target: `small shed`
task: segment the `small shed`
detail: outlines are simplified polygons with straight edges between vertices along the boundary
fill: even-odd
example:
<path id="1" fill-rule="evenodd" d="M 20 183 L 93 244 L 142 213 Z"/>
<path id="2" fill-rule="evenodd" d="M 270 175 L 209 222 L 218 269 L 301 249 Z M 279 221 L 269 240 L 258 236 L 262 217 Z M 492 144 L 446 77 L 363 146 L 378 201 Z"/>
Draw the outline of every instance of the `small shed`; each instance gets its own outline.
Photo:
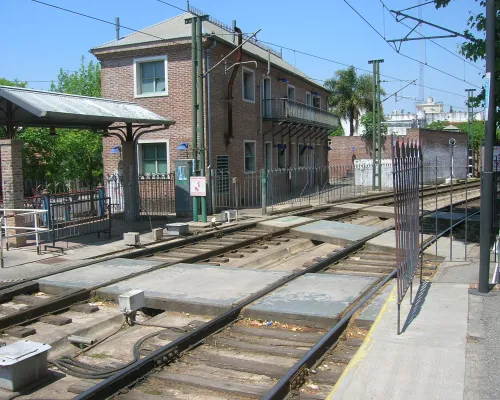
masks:
<path id="1" fill-rule="evenodd" d="M 24 209 L 22 161 L 22 143 L 16 139 L 16 133 L 25 127 L 48 127 L 54 132 L 59 128 L 93 130 L 96 134 L 117 136 L 121 140 L 124 171 L 123 179 L 125 211 L 125 219 L 132 220 L 136 218 L 138 211 L 135 196 L 137 192 L 135 142 L 142 134 L 167 128 L 176 122 L 155 113 L 133 102 L 126 102 L 109 99 L 74 95 L 6 86 L 0 86 L 0 126 L 5 132 L 6 139 L 0 140 L 0 149 L 4 208 Z M 15 245 L 22 245 L 23 237 L 17 237 Z"/>

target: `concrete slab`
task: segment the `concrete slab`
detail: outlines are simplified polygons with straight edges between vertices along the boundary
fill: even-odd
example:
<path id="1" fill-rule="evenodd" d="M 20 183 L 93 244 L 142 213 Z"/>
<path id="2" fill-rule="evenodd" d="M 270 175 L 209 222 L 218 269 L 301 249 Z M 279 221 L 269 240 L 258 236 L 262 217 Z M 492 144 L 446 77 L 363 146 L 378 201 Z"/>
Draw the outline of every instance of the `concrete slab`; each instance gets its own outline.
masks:
<path id="1" fill-rule="evenodd" d="M 338 205 L 332 207 L 332 208 L 347 211 L 355 211 L 364 209 L 371 206 L 369 204 L 357 203 L 346 203 Z"/>
<path id="2" fill-rule="evenodd" d="M 394 230 L 390 230 L 372 239 L 367 242 L 365 247 L 367 250 L 382 251 L 391 253 L 396 254 L 396 238 Z M 424 251 L 424 254 L 435 255 L 435 251 L 433 246 L 432 246 Z M 438 251 L 438 259 L 441 260 L 447 256 L 442 248 L 441 251 Z M 424 242 L 432 238 L 432 235 L 423 234 Z"/>
<path id="3" fill-rule="evenodd" d="M 455 210 L 451 213 L 446 211 L 440 211 L 429 214 L 424 217 L 424 220 L 430 220 L 434 219 L 452 221 L 456 222 L 466 217 L 465 212 Z M 469 217 L 469 222 L 480 222 L 480 214 Z M 473 211 L 469 211 L 468 214 L 470 215 Z"/>
<path id="4" fill-rule="evenodd" d="M 326 328 L 330 327 L 337 321 L 344 310 L 377 279 L 376 278 L 341 275 L 319 274 L 307 274 L 293 281 L 256 302 L 244 310 L 244 316 L 261 319 L 274 320 L 284 323 L 289 323 Z"/>
<path id="5" fill-rule="evenodd" d="M 98 290 L 99 296 L 116 301 L 118 295 L 133 289 L 140 289 L 145 291 L 146 305 L 151 308 L 211 315 L 215 315 L 227 310 L 236 302 L 262 289 L 285 276 L 286 272 L 266 271 L 261 271 L 249 269 L 236 269 L 232 267 L 215 266 L 199 264 L 189 264 L 179 263 L 164 269 L 159 270 L 111 285 Z"/>
<path id="6" fill-rule="evenodd" d="M 301 225 L 311 222 L 314 222 L 314 219 L 309 218 L 305 217 L 293 216 L 288 216 L 266 221 L 259 222 L 257 225 L 257 228 L 267 230 L 273 232 L 284 229 L 290 228 Z"/>
<path id="7" fill-rule="evenodd" d="M 394 207 L 386 206 L 370 206 L 362 210 L 363 214 L 366 214 L 371 216 L 375 216 L 383 218 L 394 218 Z"/>
<path id="8" fill-rule="evenodd" d="M 318 221 L 291 229 L 291 233 L 296 234 L 302 237 L 323 242 L 344 246 L 354 243 L 378 231 L 378 228 L 353 224 L 347 224 L 335 221 L 325 221 Z"/>
<path id="9" fill-rule="evenodd" d="M 361 328 L 369 329 L 376 319 L 387 300 L 396 283 L 394 282 L 387 285 L 382 289 L 365 309 L 361 311 L 361 312 L 354 322 L 355 325 Z"/>
<path id="10" fill-rule="evenodd" d="M 42 292 L 57 294 L 69 288 L 86 288 L 115 279 L 148 269 L 163 262 L 150 260 L 136 260 L 120 258 L 105 261 L 92 265 L 74 270 L 52 275 L 38 280 Z"/>
<path id="11" fill-rule="evenodd" d="M 355 400 L 360 399 L 385 400 L 420 400 L 463 399 L 464 393 L 465 354 L 467 335 L 468 301 L 468 285 L 460 284 L 425 283 L 416 296 L 413 308 L 407 298 L 401 304 L 402 325 L 406 327 L 401 335 L 397 335 L 397 295 L 395 289 L 391 294 L 379 317 L 373 326 L 363 344 L 351 361 L 327 399 Z"/>

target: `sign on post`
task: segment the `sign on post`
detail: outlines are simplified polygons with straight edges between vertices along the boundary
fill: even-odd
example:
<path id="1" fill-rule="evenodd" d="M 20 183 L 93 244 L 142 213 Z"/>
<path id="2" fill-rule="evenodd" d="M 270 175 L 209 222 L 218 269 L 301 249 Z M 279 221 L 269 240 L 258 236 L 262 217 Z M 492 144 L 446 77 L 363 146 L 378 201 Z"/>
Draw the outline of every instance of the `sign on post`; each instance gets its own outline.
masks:
<path id="1" fill-rule="evenodd" d="M 193 177 L 194 176 L 190 177 L 190 194 L 191 196 L 200 197 L 205 197 L 206 195 L 206 177 L 204 176 L 197 176 Z"/>

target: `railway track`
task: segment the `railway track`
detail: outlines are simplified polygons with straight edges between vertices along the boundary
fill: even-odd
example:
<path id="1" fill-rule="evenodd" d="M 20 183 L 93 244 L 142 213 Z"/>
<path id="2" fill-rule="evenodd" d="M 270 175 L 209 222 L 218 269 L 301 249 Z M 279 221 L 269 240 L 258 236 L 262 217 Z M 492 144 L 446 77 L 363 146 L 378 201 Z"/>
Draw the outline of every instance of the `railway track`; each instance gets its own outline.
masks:
<path id="1" fill-rule="evenodd" d="M 197 320 L 187 321 L 179 327 L 182 333 L 167 329 L 170 333 L 161 336 L 170 339 L 168 344 L 157 343 L 160 347 L 142 351 L 143 358 L 114 375 L 113 382 L 103 382 L 81 394 L 76 398 L 105 398 L 113 395 L 134 381 L 141 378 L 159 366 L 169 365 L 187 350 L 190 354 L 191 347 L 201 342 L 209 346 L 219 343 L 245 342 L 245 338 L 251 343 L 262 340 L 272 347 L 277 338 L 266 336 L 270 330 L 257 325 L 247 326 L 255 330 L 240 329 L 253 322 L 239 320 L 244 308 L 267 294 L 307 273 L 316 273 L 367 276 L 377 280 L 370 289 L 374 290 L 382 283 L 388 281 L 393 273 L 395 259 L 393 254 L 376 252 L 363 248 L 364 241 L 348 247 L 321 244 L 302 249 L 297 242 L 297 251 L 288 251 L 290 242 L 295 240 L 286 228 L 275 232 L 264 231 L 251 223 L 241 228 L 234 228 L 190 238 L 184 242 L 168 244 L 169 250 L 144 249 L 134 254 L 145 259 L 161 260 L 161 264 L 141 272 L 132 274 L 82 289 L 76 289 L 54 295 L 25 296 L 38 290 L 36 282 L 26 281 L 3 289 L 0 293 L 0 300 L 3 304 L 0 310 L 0 329 L 5 330 L 12 327 L 31 328 L 29 324 L 58 324 L 61 320 L 74 318 L 75 313 L 84 313 L 88 312 L 69 308 L 82 303 L 83 310 L 97 289 L 136 276 L 154 271 L 181 262 L 247 267 L 252 261 L 261 268 L 283 270 L 283 264 L 293 265 L 289 275 L 262 291 L 239 303 L 229 311 L 201 325 Z M 300 212 L 316 219 L 339 220 L 346 223 L 375 226 L 383 232 L 392 224 L 393 220 L 365 215 L 361 212 L 322 208 L 320 212 L 314 209 Z M 307 352 L 308 346 L 288 346 L 297 350 L 285 360 L 281 370 L 292 363 L 300 361 L 301 352 Z M 276 327 L 272 329 L 284 338 L 302 332 L 303 326 Z M 101 306 L 103 318 L 113 319 L 115 325 L 120 323 L 119 315 L 113 312 L 112 307 Z M 333 347 L 338 341 L 338 337 L 331 345 L 332 351 L 345 349 L 352 353 L 355 349 L 355 340 L 348 341 L 341 346 Z M 310 384 L 323 390 L 325 382 L 332 382 L 339 368 L 332 368 L 332 376 Z M 266 252 L 275 251 L 278 247 L 287 249 L 282 257 L 271 257 L 270 262 L 265 262 Z M 265 390 L 270 390 L 270 383 L 276 383 L 277 377 L 275 372 L 265 378 Z M 324 338 L 325 329 L 308 331 L 310 342 L 314 336 Z M 171 372 L 178 376 L 189 375 L 189 362 L 185 363 L 187 373 L 183 373 L 178 361 L 178 369 Z M 174 384 L 198 390 L 206 390 L 187 381 Z M 235 336 L 233 342 L 224 340 L 244 332 L 244 337 Z M 58 314 L 51 323 L 47 322 L 47 316 Z M 239 355 L 245 349 L 234 348 Z M 252 350 L 252 355 L 265 353 Z M 215 339 L 205 342 L 213 334 Z M 379 203 L 388 199 L 378 198 Z M 309 345 L 313 344 L 305 341 L 300 343 Z M 237 398 L 233 392 L 229 398 Z M 303 393 L 304 396 L 318 393 Z M 241 262 L 244 257 L 249 262 Z M 432 270 L 424 270 L 427 275 Z M 262 360 L 263 365 L 270 361 Z M 252 372 L 238 371 L 247 374 Z"/>

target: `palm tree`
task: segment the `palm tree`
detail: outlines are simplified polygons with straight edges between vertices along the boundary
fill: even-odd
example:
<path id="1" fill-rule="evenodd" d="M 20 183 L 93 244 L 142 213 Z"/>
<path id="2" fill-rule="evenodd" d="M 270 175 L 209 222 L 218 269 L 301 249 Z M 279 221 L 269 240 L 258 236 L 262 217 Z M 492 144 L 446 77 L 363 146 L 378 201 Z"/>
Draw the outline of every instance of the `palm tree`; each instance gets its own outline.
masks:
<path id="1" fill-rule="evenodd" d="M 354 136 L 355 126 L 357 127 L 362 111 L 371 111 L 373 107 L 373 85 L 372 76 L 365 74 L 358 76 L 355 68 L 352 66 L 344 70 L 339 70 L 335 72 L 335 77 L 326 81 L 324 85 L 331 93 L 328 101 L 331 108 L 342 118 L 349 120 L 350 128 L 350 136 Z M 381 88 L 381 95 L 385 93 Z"/>

